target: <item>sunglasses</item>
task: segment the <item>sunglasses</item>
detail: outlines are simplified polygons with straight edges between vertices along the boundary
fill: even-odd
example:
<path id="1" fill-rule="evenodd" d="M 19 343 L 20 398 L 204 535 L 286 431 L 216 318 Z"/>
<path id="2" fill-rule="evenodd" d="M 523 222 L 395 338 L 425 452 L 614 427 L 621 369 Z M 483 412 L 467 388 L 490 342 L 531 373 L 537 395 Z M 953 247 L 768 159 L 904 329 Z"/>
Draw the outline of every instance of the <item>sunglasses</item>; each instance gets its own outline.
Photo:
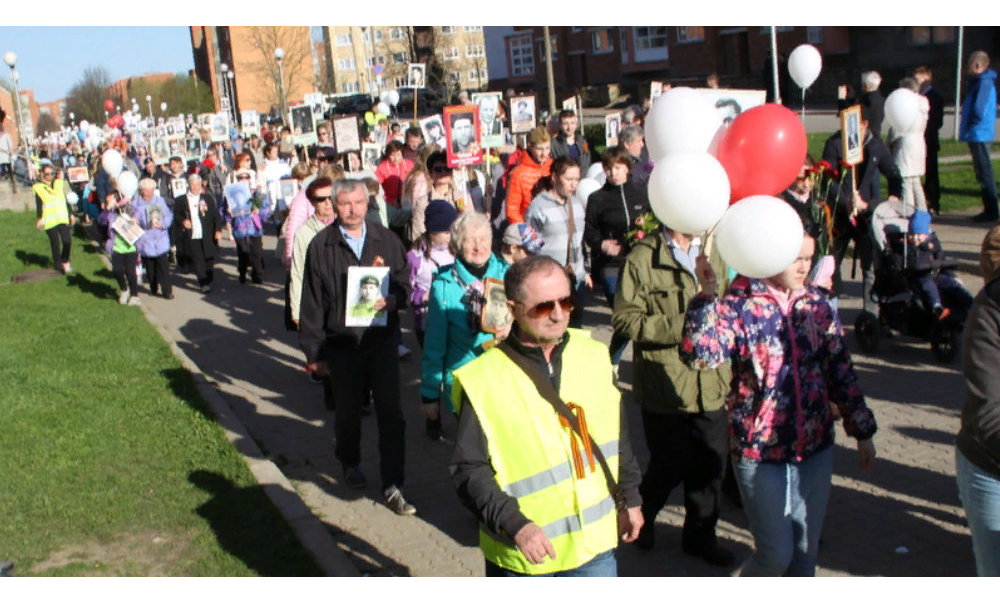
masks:
<path id="1" fill-rule="evenodd" d="M 539 303 L 527 309 L 527 315 L 534 317 L 548 317 L 554 310 L 557 303 L 564 313 L 570 313 L 575 307 L 576 302 L 575 298 L 572 294 L 568 296 L 557 300 L 551 300 Z M 518 301 L 519 304 L 524 304 Z"/>
<path id="2" fill-rule="evenodd" d="M 248 175 L 241 175 L 236 178 L 239 180 L 249 180 L 252 178 Z"/>
<path id="3" fill-rule="evenodd" d="M 326 196 L 315 197 L 313 200 L 312 199 L 313 203 L 319 203 L 327 201 L 330 201 L 333 197 L 330 195 Z"/>

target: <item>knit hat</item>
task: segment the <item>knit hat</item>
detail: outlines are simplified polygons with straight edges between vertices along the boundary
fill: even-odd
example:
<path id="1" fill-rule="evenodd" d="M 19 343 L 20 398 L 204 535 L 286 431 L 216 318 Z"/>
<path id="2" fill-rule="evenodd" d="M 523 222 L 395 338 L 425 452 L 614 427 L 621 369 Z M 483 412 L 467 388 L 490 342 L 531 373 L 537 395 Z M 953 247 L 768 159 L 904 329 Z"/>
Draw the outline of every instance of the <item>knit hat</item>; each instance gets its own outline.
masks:
<path id="1" fill-rule="evenodd" d="M 914 234 L 930 234 L 931 219 L 931 215 L 927 212 L 923 210 L 917 210 L 911 217 L 909 223 L 909 233 Z"/>
<path id="2" fill-rule="evenodd" d="M 457 218 L 457 209 L 447 201 L 440 199 L 430 201 L 425 211 L 425 224 L 426 230 L 430 233 L 444 232 L 449 230 L 452 224 Z"/>
<path id="3" fill-rule="evenodd" d="M 509 225 L 503 234 L 502 243 L 512 245 L 517 245 L 521 246 L 530 254 L 537 255 L 545 243 L 536 230 L 526 223 L 519 223 Z"/>

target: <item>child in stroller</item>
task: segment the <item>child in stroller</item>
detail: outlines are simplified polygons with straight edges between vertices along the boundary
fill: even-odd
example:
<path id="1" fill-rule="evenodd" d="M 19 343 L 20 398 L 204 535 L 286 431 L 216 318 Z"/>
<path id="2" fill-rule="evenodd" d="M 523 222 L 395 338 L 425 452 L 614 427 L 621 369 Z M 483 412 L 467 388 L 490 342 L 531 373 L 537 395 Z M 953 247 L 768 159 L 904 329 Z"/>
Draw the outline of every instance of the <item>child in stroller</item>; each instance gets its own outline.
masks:
<path id="1" fill-rule="evenodd" d="M 953 315 L 959 323 L 963 323 L 973 302 L 973 297 L 955 277 L 951 269 L 942 264 L 945 260 L 939 239 L 931 229 L 931 216 L 927 211 L 918 210 L 910 217 L 905 246 L 902 241 L 902 234 L 898 234 L 890 240 L 890 245 L 895 261 L 904 271 L 912 290 L 918 293 L 924 305 L 936 319 L 943 320 Z"/>

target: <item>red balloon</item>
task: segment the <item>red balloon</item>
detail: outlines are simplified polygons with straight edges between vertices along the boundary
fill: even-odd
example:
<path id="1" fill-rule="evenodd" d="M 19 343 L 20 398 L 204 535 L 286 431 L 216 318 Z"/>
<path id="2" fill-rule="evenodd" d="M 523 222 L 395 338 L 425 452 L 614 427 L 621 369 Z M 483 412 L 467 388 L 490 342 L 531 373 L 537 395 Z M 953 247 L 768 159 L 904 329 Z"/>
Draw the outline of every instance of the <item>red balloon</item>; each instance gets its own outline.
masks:
<path id="1" fill-rule="evenodd" d="M 730 180 L 731 192 L 731 203 L 753 195 L 776 195 L 785 190 L 796 178 L 806 157 L 807 143 L 805 128 L 795 113 L 779 104 L 769 103 L 747 110 L 736 117 L 721 138 L 717 150 L 716 157 L 725 169 Z"/>
<path id="2" fill-rule="evenodd" d="M 106 99 L 104 103 L 104 108 L 109 112 L 113 111 L 115 109 L 115 105 L 113 101 L 110 99 Z"/>

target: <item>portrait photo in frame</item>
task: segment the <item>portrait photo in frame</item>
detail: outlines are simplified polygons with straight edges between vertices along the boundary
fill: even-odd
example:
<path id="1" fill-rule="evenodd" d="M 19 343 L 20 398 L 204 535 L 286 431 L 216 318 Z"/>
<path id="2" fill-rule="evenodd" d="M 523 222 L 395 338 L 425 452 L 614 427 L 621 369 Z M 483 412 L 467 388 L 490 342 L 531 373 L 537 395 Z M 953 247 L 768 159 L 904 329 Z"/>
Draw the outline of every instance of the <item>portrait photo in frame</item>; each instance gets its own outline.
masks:
<path id="1" fill-rule="evenodd" d="M 366 169 L 370 170 L 374 173 L 380 161 L 380 146 L 376 143 L 362 143 L 361 147 L 362 169 Z"/>
<path id="2" fill-rule="evenodd" d="M 88 170 L 87 166 L 75 166 L 67 168 L 67 180 L 71 183 L 80 183 L 87 182 L 89 178 Z"/>
<path id="3" fill-rule="evenodd" d="M 407 80 L 407 86 L 411 88 L 420 89 L 425 88 L 426 84 L 426 64 L 422 63 L 409 63 L 407 70 L 408 77 Z"/>
<path id="4" fill-rule="evenodd" d="M 289 110 L 293 139 L 295 145 L 308 146 L 316 143 L 318 139 L 316 133 L 313 107 L 309 104 L 292 107 Z"/>
<path id="5" fill-rule="evenodd" d="M 513 97 L 510 99 L 511 113 L 511 133 L 524 133 L 528 132 L 535 127 L 536 121 L 536 116 L 535 97 L 530 95 L 526 96 Z"/>
<path id="6" fill-rule="evenodd" d="M 863 150 L 860 125 L 861 119 L 861 109 L 860 105 L 854 105 L 843 110 L 840 115 L 841 125 L 843 159 L 844 163 L 853 166 L 861 162 L 863 157 Z"/>
<path id="7" fill-rule="evenodd" d="M 420 127 L 423 133 L 426 144 L 437 144 L 442 150 L 446 148 L 446 136 L 441 114 L 436 114 L 419 121 Z"/>
<path id="8" fill-rule="evenodd" d="M 621 127 L 621 122 L 622 116 L 621 112 L 616 112 L 605 115 L 605 144 L 608 148 L 613 147 L 618 145 L 618 138 Z"/>
<path id="9" fill-rule="evenodd" d="M 384 309 L 376 310 L 373 305 L 379 300 L 385 299 L 389 293 L 389 267 L 374 267 L 348 266 L 345 313 L 345 325 L 350 327 L 387 326 L 387 313 Z"/>
<path id="10" fill-rule="evenodd" d="M 562 101 L 561 105 L 561 109 L 565 111 L 573 111 L 575 114 L 580 115 L 578 97 L 574 96 L 569 98 Z"/>
<path id="11" fill-rule="evenodd" d="M 155 137 L 150 142 L 150 155 L 158 166 L 169 163 L 169 159 L 170 155 L 169 150 L 169 143 L 165 137 Z"/>
<path id="12" fill-rule="evenodd" d="M 200 138 L 187 138 L 185 141 L 185 152 L 186 158 L 190 161 L 201 161 L 202 157 L 202 144 Z"/>
<path id="13" fill-rule="evenodd" d="M 243 110 L 241 114 L 242 131 L 246 136 L 257 134 L 255 135 L 260 135 L 260 114 L 255 110 Z"/>
<path id="14" fill-rule="evenodd" d="M 484 149 L 501 147 L 504 143 L 502 120 L 499 111 L 503 93 L 497 92 L 485 92 L 483 93 L 472 93 L 471 98 L 472 102 L 479 107 L 480 137 L 480 146 Z"/>
<path id="15" fill-rule="evenodd" d="M 210 138 L 212 142 L 223 142 L 229 139 L 229 116 L 225 113 L 217 113 L 212 116 L 211 123 Z"/>
<path id="16" fill-rule="evenodd" d="M 662 95 L 663 91 L 663 82 L 657 81 L 650 81 L 650 91 L 649 95 L 650 99 L 655 99 Z"/>
<path id="17" fill-rule="evenodd" d="M 339 118 L 333 120 L 333 131 L 335 143 L 338 152 L 345 152 L 355 150 L 360 150 L 360 141 L 357 118 L 353 116 L 349 117 Z"/>
<path id="18" fill-rule="evenodd" d="M 482 154 L 479 144 L 479 114 L 478 107 L 474 105 L 457 105 L 444 107 L 443 120 L 446 132 L 446 146 L 447 166 L 453 168 L 482 163 Z"/>
<path id="19" fill-rule="evenodd" d="M 497 334 L 506 331 L 513 322 L 513 317 L 508 307 L 503 282 L 492 278 L 485 278 L 483 288 L 484 303 L 482 309 L 480 324 L 483 331 L 488 333 Z"/>

